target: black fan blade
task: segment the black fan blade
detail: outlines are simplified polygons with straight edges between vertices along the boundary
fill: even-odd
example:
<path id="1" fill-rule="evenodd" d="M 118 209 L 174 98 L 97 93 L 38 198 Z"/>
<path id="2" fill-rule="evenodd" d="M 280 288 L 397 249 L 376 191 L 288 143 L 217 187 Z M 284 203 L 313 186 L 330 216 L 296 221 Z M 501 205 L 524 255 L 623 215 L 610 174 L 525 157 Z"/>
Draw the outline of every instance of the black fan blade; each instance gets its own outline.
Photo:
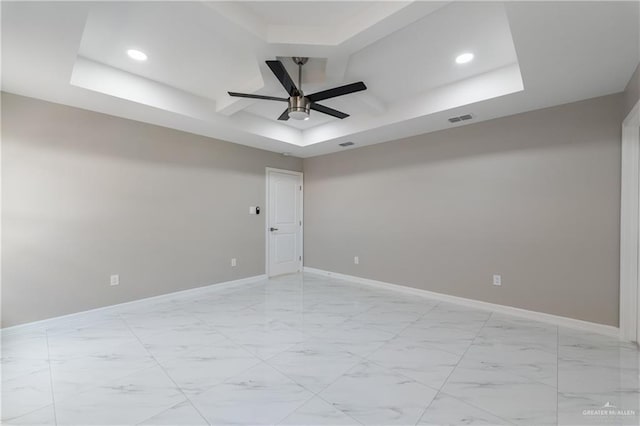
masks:
<path id="1" fill-rule="evenodd" d="M 229 95 L 235 97 L 239 97 L 255 99 L 269 100 L 280 101 L 288 102 L 287 98 L 274 97 L 270 96 L 266 96 L 253 94 L 249 94 L 233 92 L 228 92 Z"/>
<path id="2" fill-rule="evenodd" d="M 269 60 L 265 62 L 269 67 L 276 77 L 281 83 L 289 95 L 290 96 L 299 96 L 299 91 L 295 84 L 286 70 L 283 64 L 278 60 Z"/>
<path id="3" fill-rule="evenodd" d="M 306 96 L 311 102 L 315 102 L 348 94 L 368 89 L 363 82 L 358 82 L 330 89 L 319 92 Z"/>
<path id="4" fill-rule="evenodd" d="M 334 109 L 318 104 L 312 103 L 310 106 L 311 109 L 328 115 L 342 119 L 349 117 L 349 114 L 344 113 Z"/>
<path id="5" fill-rule="evenodd" d="M 288 108 L 279 116 L 278 120 L 280 120 L 284 121 L 289 120 Z"/>

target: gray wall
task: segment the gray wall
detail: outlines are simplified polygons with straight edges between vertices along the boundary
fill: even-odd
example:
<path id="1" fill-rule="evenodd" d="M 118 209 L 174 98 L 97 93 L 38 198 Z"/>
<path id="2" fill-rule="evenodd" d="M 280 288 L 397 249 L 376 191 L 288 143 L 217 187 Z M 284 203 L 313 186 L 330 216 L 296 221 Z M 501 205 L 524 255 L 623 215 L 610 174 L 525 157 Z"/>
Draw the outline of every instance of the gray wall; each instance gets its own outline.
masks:
<path id="1" fill-rule="evenodd" d="M 640 99 L 640 63 L 636 68 L 632 76 L 625 89 L 624 94 L 624 116 L 626 116 Z"/>
<path id="2" fill-rule="evenodd" d="M 617 326 L 618 322 L 620 178 L 620 149 L 623 96 L 619 94 L 478 123 L 397 141 L 304 160 L 305 182 L 305 262 L 306 266 L 490 302 Z M 502 275 L 502 287 L 491 285 L 494 272 Z M 360 256 L 360 265 L 354 265 L 353 257 Z"/>
<path id="3" fill-rule="evenodd" d="M 2 326 L 7 326 L 184 289 L 252 276 L 264 273 L 264 215 L 248 215 L 250 205 L 265 205 L 265 166 L 301 171 L 301 160 L 164 128 L 41 101 L 2 93 Z M 120 286 L 109 287 L 109 275 L 120 273 Z M 230 268 L 231 257 L 238 257 L 238 267 Z"/>
<path id="4" fill-rule="evenodd" d="M 622 94 L 541 110 L 378 145 L 305 160 L 305 265 L 317 268 L 612 325 L 618 322 L 620 124 L 630 91 Z M 7 326 L 155 295 L 264 273 L 264 215 L 248 216 L 248 205 L 264 205 L 264 167 L 302 170 L 301 160 L 155 126 L 2 93 L 2 325 Z M 109 274 L 120 273 L 121 286 L 109 287 Z M 491 286 L 491 274 L 502 273 L 503 287 Z M 238 268 L 229 267 L 230 257 L 238 257 Z M 353 265 L 354 255 L 360 256 L 360 265 Z"/>

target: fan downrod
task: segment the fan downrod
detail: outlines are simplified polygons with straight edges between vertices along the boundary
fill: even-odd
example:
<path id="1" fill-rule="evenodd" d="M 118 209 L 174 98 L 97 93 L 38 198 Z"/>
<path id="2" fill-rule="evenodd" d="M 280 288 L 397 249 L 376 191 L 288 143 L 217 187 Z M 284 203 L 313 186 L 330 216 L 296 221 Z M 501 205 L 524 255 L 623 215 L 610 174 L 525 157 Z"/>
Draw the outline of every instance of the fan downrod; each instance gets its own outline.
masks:
<path id="1" fill-rule="evenodd" d="M 292 57 L 292 59 L 298 66 L 298 96 L 303 98 L 304 94 L 302 90 L 302 69 L 303 65 L 307 63 L 308 59 L 308 57 Z"/>

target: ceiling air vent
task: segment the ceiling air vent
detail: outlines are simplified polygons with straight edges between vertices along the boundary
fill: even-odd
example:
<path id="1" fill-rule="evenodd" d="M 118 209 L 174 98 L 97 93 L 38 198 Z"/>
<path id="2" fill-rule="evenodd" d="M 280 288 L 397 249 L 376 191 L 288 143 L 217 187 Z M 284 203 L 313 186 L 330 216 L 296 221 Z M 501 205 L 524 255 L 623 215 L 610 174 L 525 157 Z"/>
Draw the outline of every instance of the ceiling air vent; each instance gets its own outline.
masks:
<path id="1" fill-rule="evenodd" d="M 461 116 L 456 117 L 452 117 L 447 120 L 452 123 L 456 123 L 458 122 L 472 119 L 474 117 L 470 114 L 466 114 Z"/>
<path id="2" fill-rule="evenodd" d="M 348 142 L 340 143 L 339 146 L 344 147 L 346 147 L 354 145 L 354 143 L 350 141 Z"/>

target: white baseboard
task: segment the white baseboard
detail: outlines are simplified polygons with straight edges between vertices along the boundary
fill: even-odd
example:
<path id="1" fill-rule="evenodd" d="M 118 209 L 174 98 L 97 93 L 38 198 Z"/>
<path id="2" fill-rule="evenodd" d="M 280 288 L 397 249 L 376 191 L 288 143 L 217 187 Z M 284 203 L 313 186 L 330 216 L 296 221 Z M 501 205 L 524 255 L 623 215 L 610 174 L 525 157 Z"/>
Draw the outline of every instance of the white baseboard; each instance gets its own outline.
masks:
<path id="1" fill-rule="evenodd" d="M 101 312 L 107 312 L 110 310 L 116 310 L 123 307 L 157 301 L 167 300 L 207 293 L 240 286 L 264 280 L 269 277 L 265 274 L 240 279 L 187 289 L 130 301 L 117 304 L 92 309 L 55 317 L 3 328 L 0 329 L 4 333 L 25 330 L 31 328 L 36 328 L 45 327 L 56 322 L 73 319 L 75 317 L 97 314 Z"/>
<path id="2" fill-rule="evenodd" d="M 620 329 L 616 327 L 565 317 L 508 306 L 455 296 L 379 281 L 338 273 L 322 270 L 304 266 L 304 272 L 325 276 L 383 289 L 427 298 L 456 304 L 472 308 L 480 309 L 519 317 L 552 324 L 564 327 L 596 333 L 618 338 L 620 337 Z"/>
<path id="3" fill-rule="evenodd" d="M 549 314 L 455 296 L 354 276 L 322 270 L 304 266 L 304 272 L 349 281 L 355 283 L 418 296 L 430 299 L 448 302 L 468 307 L 496 312 L 570 328 L 582 330 L 619 338 L 620 330 L 616 327 Z M 46 327 L 56 322 L 68 320 L 84 315 L 96 314 L 128 306 L 197 295 L 257 282 L 269 278 L 264 274 L 231 281 L 208 285 L 121 303 L 51 318 L 8 327 L 1 329 L 2 333 L 14 332 L 32 328 Z"/>

